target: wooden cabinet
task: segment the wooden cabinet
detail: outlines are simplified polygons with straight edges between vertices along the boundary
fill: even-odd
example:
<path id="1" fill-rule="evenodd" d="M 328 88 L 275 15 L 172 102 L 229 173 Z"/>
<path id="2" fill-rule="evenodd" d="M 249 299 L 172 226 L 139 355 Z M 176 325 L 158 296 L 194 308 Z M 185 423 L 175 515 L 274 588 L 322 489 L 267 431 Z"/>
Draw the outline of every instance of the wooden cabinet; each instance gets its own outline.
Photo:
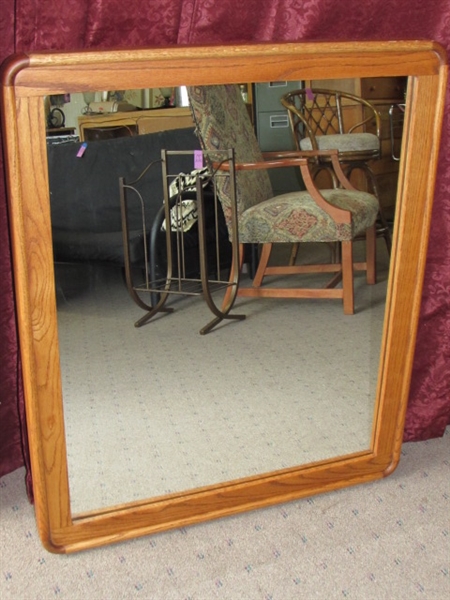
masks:
<path id="1" fill-rule="evenodd" d="M 130 127 L 133 133 L 141 134 L 152 133 L 161 131 L 194 127 L 190 108 L 167 108 L 113 113 L 92 115 L 84 115 L 78 118 L 80 137 L 82 141 L 86 139 L 86 129 L 104 129 L 124 126 L 125 127 Z"/>
<path id="2" fill-rule="evenodd" d="M 406 82 L 406 77 L 390 77 L 388 78 L 369 78 L 360 80 L 360 96 L 366 99 L 374 105 L 381 118 L 381 159 L 377 161 L 372 161 L 371 166 L 376 176 L 380 201 L 385 213 L 386 217 L 392 219 L 395 211 L 395 203 L 397 188 L 399 164 L 393 157 L 400 157 L 402 132 L 402 111 L 396 108 L 405 102 Z M 374 131 L 375 123 L 368 123 L 367 131 Z M 391 120 L 390 107 L 394 107 L 394 116 L 395 122 Z M 393 135 L 391 140 L 391 132 Z"/>

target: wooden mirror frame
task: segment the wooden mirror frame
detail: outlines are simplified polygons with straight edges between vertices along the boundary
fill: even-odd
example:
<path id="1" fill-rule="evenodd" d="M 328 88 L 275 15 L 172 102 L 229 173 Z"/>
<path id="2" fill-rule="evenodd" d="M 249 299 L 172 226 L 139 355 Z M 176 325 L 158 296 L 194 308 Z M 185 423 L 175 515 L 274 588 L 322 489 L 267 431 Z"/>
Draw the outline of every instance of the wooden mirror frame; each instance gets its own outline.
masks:
<path id="1" fill-rule="evenodd" d="M 2 71 L 3 126 L 13 250 L 15 287 L 37 525 L 43 545 L 51 552 L 71 552 L 299 498 L 387 476 L 396 468 L 400 453 L 418 321 L 446 85 L 446 59 L 444 50 L 435 42 L 395 42 L 296 43 L 165 48 L 64 53 L 34 53 L 17 55 L 5 61 Z M 43 95 L 111 89 L 132 89 L 186 85 L 338 78 L 383 77 L 388 76 L 409 76 L 403 149 L 400 166 L 393 249 L 389 279 L 371 448 L 349 455 L 233 481 L 77 515 L 71 515 L 64 425 L 53 264 Z"/>

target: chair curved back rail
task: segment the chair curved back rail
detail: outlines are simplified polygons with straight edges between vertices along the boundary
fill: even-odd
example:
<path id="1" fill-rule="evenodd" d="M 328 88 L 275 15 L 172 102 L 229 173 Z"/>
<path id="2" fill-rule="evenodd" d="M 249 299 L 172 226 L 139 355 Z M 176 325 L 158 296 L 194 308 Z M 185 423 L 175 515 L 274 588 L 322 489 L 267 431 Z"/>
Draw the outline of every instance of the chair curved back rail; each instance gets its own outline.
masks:
<path id="1" fill-rule="evenodd" d="M 345 92 L 326 89 L 307 88 L 292 91 L 282 97 L 281 103 L 287 110 L 297 149 L 301 150 L 338 149 L 341 161 L 349 162 L 358 161 L 366 161 L 380 158 L 381 138 L 381 118 L 375 107 L 368 101 L 358 96 Z M 360 107 L 360 118 L 355 122 L 347 120 L 345 107 L 356 106 Z M 375 133 L 367 132 L 366 127 L 370 124 Z"/>

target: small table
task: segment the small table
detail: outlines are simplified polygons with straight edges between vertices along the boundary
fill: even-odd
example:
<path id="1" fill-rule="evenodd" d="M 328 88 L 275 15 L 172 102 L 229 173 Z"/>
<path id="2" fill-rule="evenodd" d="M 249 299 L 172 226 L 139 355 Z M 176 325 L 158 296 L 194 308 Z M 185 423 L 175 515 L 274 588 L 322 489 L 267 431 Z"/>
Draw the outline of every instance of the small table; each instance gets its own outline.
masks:
<path id="1" fill-rule="evenodd" d="M 90 114 L 83 115 L 78 118 L 78 123 L 81 141 L 85 141 L 85 130 L 92 128 L 101 128 L 122 126 L 129 127 L 135 127 L 139 135 L 166 130 L 179 129 L 194 127 L 190 108 L 183 107 L 152 109 L 136 111 L 128 111 L 112 113 Z"/>

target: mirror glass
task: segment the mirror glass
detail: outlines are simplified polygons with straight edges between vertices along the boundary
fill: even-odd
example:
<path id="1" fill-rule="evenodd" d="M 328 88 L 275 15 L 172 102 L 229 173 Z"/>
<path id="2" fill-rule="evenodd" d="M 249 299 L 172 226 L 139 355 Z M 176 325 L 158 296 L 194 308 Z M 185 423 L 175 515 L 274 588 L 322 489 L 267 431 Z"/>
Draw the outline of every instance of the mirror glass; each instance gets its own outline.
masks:
<path id="1" fill-rule="evenodd" d="M 156 317 L 143 327 L 133 327 L 143 312 L 128 295 L 121 261 L 95 260 L 89 228 L 98 232 L 99 245 L 115 220 L 115 235 L 120 240 L 119 176 L 134 180 L 149 160 L 144 152 L 159 130 L 174 127 L 169 142 L 177 145 L 191 118 L 189 108 L 172 107 L 180 97 L 176 88 L 167 88 L 164 101 L 157 90 L 65 94 L 60 110 L 64 113 L 66 130 L 48 128 L 47 135 L 59 335 L 71 508 L 77 514 L 150 497 L 157 497 L 348 455 L 369 449 L 372 434 L 389 261 L 387 246 L 382 236 L 377 241 L 377 285 L 366 285 L 364 272 L 355 273 L 356 313 L 344 316 L 340 300 L 238 299 L 233 310 L 247 314 L 244 322 L 226 322 L 206 336 L 197 333 L 210 317 L 202 297 L 173 296 L 169 304 L 176 310 L 172 314 Z M 339 80 L 332 81 L 249 83 L 240 85 L 263 150 L 294 150 L 290 127 L 278 97 L 299 86 L 327 87 L 352 92 L 369 89 L 375 80 Z M 388 110 L 396 98 L 377 98 L 383 118 L 382 149 L 384 163 L 390 164 L 381 174 L 387 182 L 382 191 L 382 201 L 392 226 L 398 164 L 392 161 Z M 333 249 L 326 244 L 303 244 L 297 260 L 307 263 L 327 260 Z M 276 194 L 302 188 L 296 168 L 284 169 L 272 182 Z M 143 198 L 150 216 L 164 200 L 158 196 Z M 280 244 L 273 260 L 287 262 L 291 247 Z M 355 261 L 363 261 L 365 241 L 355 242 Z M 353 172 L 354 184 L 364 189 L 368 182 L 360 172 Z M 198 141 L 189 127 L 188 136 L 187 148 L 198 147 Z M 246 264 L 242 285 L 250 284 L 251 265 Z M 360 108 L 350 104 L 344 108 L 348 120 Z M 317 284 L 317 275 L 303 277 L 304 285 Z M 156 101 L 156 106 L 132 106 L 127 99 L 140 103 Z M 379 78 L 375 82 L 383 90 L 393 81 Z M 53 97 L 45 100 L 48 114 L 54 113 Z M 398 78 L 393 78 L 398 87 L 397 102 L 404 99 Z M 402 131 L 396 133 L 397 153 Z M 132 161 L 124 161 L 123 154 L 135 156 Z M 74 250 L 81 238 L 84 249 Z M 117 112 L 110 102 L 120 102 Z M 116 111 L 102 115 L 102 108 Z M 137 280 L 143 275 L 135 268 Z"/>

